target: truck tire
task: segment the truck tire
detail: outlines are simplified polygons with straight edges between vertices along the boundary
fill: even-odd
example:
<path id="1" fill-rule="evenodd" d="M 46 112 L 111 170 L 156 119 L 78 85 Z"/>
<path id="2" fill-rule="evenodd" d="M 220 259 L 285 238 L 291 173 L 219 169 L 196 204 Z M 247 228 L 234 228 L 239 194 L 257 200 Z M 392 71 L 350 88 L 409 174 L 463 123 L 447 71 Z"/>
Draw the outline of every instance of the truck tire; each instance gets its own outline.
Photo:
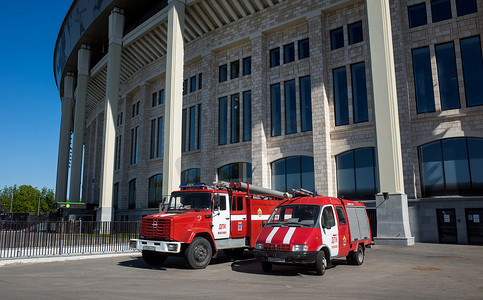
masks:
<path id="1" fill-rule="evenodd" d="M 268 262 L 261 262 L 262 270 L 265 272 L 271 272 L 272 270 L 272 263 Z"/>
<path id="2" fill-rule="evenodd" d="M 315 264 L 316 274 L 321 276 L 325 274 L 325 272 L 327 265 L 327 260 L 325 256 L 325 252 L 320 250 L 317 256 Z"/>
<path id="3" fill-rule="evenodd" d="M 185 252 L 185 257 L 190 267 L 194 269 L 201 269 L 205 268 L 210 263 L 212 256 L 212 250 L 211 245 L 209 241 L 202 237 L 195 237 L 192 242 Z"/>
<path id="4" fill-rule="evenodd" d="M 352 253 L 351 251 L 351 263 L 354 265 L 362 265 L 364 260 L 364 255 L 365 255 L 363 246 L 361 245 L 363 244 L 359 244 L 358 247 L 357 252 L 353 251 Z"/>
<path id="5" fill-rule="evenodd" d="M 154 266 L 158 266 L 162 264 L 167 260 L 168 256 L 162 253 L 151 251 L 143 250 L 142 253 L 143 260 L 149 265 Z"/>

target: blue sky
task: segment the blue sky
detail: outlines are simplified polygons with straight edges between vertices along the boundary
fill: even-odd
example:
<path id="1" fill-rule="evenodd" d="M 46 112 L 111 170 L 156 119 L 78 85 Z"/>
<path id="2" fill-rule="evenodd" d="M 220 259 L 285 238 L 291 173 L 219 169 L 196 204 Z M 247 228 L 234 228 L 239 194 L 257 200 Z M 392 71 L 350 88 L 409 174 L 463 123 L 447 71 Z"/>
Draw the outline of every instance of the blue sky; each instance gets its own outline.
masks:
<path id="1" fill-rule="evenodd" d="M 60 97 L 55 82 L 53 71 L 53 52 L 58 33 L 63 20 L 72 2 L 71 0 L 58 0 L 40 1 L 3 1 L 0 11 L 0 189 L 7 186 L 27 184 L 40 188 L 45 187 L 55 189 L 61 109 Z"/>

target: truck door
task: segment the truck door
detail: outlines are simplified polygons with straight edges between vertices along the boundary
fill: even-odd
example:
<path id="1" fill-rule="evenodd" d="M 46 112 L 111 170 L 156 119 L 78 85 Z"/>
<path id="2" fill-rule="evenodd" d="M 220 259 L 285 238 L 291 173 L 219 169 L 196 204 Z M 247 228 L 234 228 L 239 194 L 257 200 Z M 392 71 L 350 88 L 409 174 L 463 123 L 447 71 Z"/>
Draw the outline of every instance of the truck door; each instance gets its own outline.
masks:
<path id="1" fill-rule="evenodd" d="M 350 248 L 350 242 L 349 227 L 347 223 L 347 219 L 346 215 L 342 206 L 335 206 L 336 210 L 338 222 L 339 238 L 339 256 L 347 256 L 349 252 Z"/>
<path id="2" fill-rule="evenodd" d="M 229 238 L 230 232 L 230 212 L 228 204 L 228 195 L 224 194 L 219 194 L 220 198 L 220 204 L 218 208 L 215 207 L 213 214 L 213 235 L 215 239 L 220 239 Z"/>
<path id="3" fill-rule="evenodd" d="M 323 244 L 327 245 L 330 249 L 331 257 L 335 257 L 338 256 L 339 250 L 339 244 L 338 227 L 336 223 L 335 217 L 335 213 L 332 205 L 328 205 L 323 208 L 321 217 L 322 231 L 322 238 Z"/>
<path id="4" fill-rule="evenodd" d="M 241 194 L 236 194 L 234 193 L 231 200 L 231 229 L 232 237 L 234 238 L 247 237 L 247 215 L 246 200 L 245 195 Z"/>

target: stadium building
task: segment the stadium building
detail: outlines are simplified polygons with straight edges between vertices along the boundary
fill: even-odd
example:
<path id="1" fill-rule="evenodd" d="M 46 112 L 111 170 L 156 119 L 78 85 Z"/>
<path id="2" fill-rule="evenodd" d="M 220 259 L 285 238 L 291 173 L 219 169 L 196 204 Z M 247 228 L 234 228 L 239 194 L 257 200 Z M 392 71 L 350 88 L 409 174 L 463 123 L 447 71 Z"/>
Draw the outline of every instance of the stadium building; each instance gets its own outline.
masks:
<path id="1" fill-rule="evenodd" d="M 483 2 L 474 0 L 225 0 L 136 0 L 74 0 L 59 31 L 54 54 L 54 73 L 61 98 L 62 110 L 56 192 L 57 201 L 83 202 L 97 205 L 97 220 L 139 220 L 142 216 L 157 212 L 161 200 L 182 183 L 225 181 L 246 181 L 256 185 L 283 191 L 299 188 L 316 190 L 319 194 L 363 201 L 369 209 L 378 243 L 412 245 L 414 241 L 483 244 L 483 65 L 482 58 Z"/>

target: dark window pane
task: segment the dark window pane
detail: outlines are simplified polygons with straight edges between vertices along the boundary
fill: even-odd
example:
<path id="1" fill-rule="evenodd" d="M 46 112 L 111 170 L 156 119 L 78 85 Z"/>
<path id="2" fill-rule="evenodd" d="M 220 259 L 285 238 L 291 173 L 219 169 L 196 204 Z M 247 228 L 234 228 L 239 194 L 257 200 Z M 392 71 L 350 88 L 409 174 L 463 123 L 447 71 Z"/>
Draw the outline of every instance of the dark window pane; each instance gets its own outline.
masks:
<path id="1" fill-rule="evenodd" d="M 332 50 L 344 47 L 344 43 L 343 28 L 341 27 L 330 31 L 331 39 L 331 48 Z"/>
<path id="2" fill-rule="evenodd" d="M 441 141 L 431 143 L 427 144 L 420 147 L 420 155 L 421 163 L 420 161 L 421 179 L 422 191 L 423 197 L 435 196 L 440 195 L 444 195 L 444 186 L 443 165 L 442 160 Z"/>
<path id="3" fill-rule="evenodd" d="M 188 92 L 188 81 L 186 78 L 183 82 L 183 95 L 186 95 Z"/>
<path id="4" fill-rule="evenodd" d="M 469 193 L 471 188 L 470 181 L 467 150 L 465 138 L 455 138 L 453 139 L 447 139 L 442 141 L 443 156 L 444 162 L 444 172 L 446 187 L 446 195 L 465 195 Z"/>
<path id="5" fill-rule="evenodd" d="M 297 132 L 297 122 L 296 117 L 297 119 L 296 99 L 295 80 L 291 80 L 284 83 L 285 105 L 285 126 L 286 134 L 295 133 Z"/>
<path id="6" fill-rule="evenodd" d="M 457 14 L 458 17 L 461 16 L 477 12 L 477 9 L 476 0 L 456 0 Z"/>
<path id="7" fill-rule="evenodd" d="M 219 67 L 219 82 L 223 82 L 227 80 L 227 66 L 226 64 Z"/>
<path id="8" fill-rule="evenodd" d="M 314 168 L 314 161 L 313 157 L 306 156 L 302 156 L 300 157 L 301 161 L 301 176 L 302 188 L 310 191 L 314 191 L 315 189 Z"/>
<path id="9" fill-rule="evenodd" d="M 128 203 L 128 209 L 135 209 L 136 205 L 136 179 L 134 179 L 129 182 L 129 186 Z"/>
<path id="10" fill-rule="evenodd" d="M 367 98 L 366 77 L 365 62 L 361 62 L 351 66 L 352 89 L 353 101 L 353 111 L 354 123 L 364 122 L 368 121 L 368 111 Z"/>
<path id="11" fill-rule="evenodd" d="M 375 175 L 374 168 L 375 170 L 375 164 L 373 160 L 374 157 L 373 152 L 373 148 L 363 148 L 354 150 L 355 174 L 356 192 L 358 199 L 374 199 L 376 194 Z"/>
<path id="12" fill-rule="evenodd" d="M 362 21 L 361 21 L 348 25 L 349 45 L 350 45 L 364 41 L 363 40 L 363 36 Z"/>
<path id="13" fill-rule="evenodd" d="M 312 130 L 312 116 L 311 93 L 311 85 L 310 76 L 307 76 L 300 78 L 300 95 L 301 117 L 301 121 L 302 131 L 308 131 Z"/>
<path id="14" fill-rule="evenodd" d="M 247 57 L 243 59 L 243 76 L 252 74 L 251 73 L 251 57 Z"/>
<path id="15" fill-rule="evenodd" d="M 295 60 L 295 52 L 294 43 L 291 43 L 284 46 L 284 64 L 289 63 Z"/>
<path id="16" fill-rule="evenodd" d="M 187 110 L 185 109 L 183 109 L 182 114 L 182 133 L 181 137 L 182 141 L 182 146 L 181 151 L 184 152 L 186 151 L 186 139 L 187 123 L 186 125 L 187 119 Z"/>
<path id="17" fill-rule="evenodd" d="M 160 202 L 162 202 L 162 174 L 158 174 L 149 178 L 148 199 L 148 207 L 151 208 L 156 208 L 158 207 Z"/>
<path id="18" fill-rule="evenodd" d="M 346 75 L 346 71 L 345 66 L 337 69 L 333 70 L 334 95 L 334 100 L 335 118 L 336 126 L 341 125 L 349 124 L 348 101 L 347 84 Z"/>
<path id="19" fill-rule="evenodd" d="M 432 19 L 433 23 L 449 19 L 451 18 L 451 9 L 450 0 L 433 0 L 432 2 L 431 0 Z"/>
<path id="20" fill-rule="evenodd" d="M 337 177 L 338 193 L 338 197 L 350 199 L 355 197 L 356 194 L 355 189 L 355 176 L 354 155 L 354 151 L 349 151 L 336 156 L 337 170 Z"/>
<path id="21" fill-rule="evenodd" d="M 159 100 L 158 104 L 164 104 L 165 100 L 165 93 L 164 89 L 163 89 L 159 91 L 159 97 L 158 101 Z"/>
<path id="22" fill-rule="evenodd" d="M 156 143 L 156 120 L 154 119 L 152 120 L 151 121 L 151 133 L 150 150 L 150 157 L 151 159 L 155 157 Z"/>
<path id="23" fill-rule="evenodd" d="M 218 180 L 223 181 L 230 181 L 230 165 L 226 165 L 218 169 Z"/>
<path id="24" fill-rule="evenodd" d="M 157 93 L 153 93 L 152 96 L 152 107 L 156 106 L 158 102 L 156 101 L 158 101 L 157 98 Z"/>
<path id="25" fill-rule="evenodd" d="M 280 48 L 277 48 L 270 50 L 270 67 L 275 67 L 280 65 Z"/>
<path id="26" fill-rule="evenodd" d="M 478 36 L 469 38 L 460 40 L 461 46 L 461 53 L 463 68 L 465 88 L 467 106 L 483 105 L 483 64 L 481 52 L 480 38 Z"/>
<path id="27" fill-rule="evenodd" d="M 220 167 L 218 170 L 218 180 L 222 181 L 235 182 L 241 181 L 242 182 L 247 182 L 251 183 L 251 163 L 233 163 Z"/>
<path id="28" fill-rule="evenodd" d="M 251 141 L 252 131 L 251 108 L 251 91 L 245 91 L 247 92 L 243 92 L 243 140 L 246 141 Z"/>
<path id="29" fill-rule="evenodd" d="M 195 139 L 196 133 L 195 135 L 196 129 L 195 127 L 196 123 L 195 124 L 196 111 L 195 106 L 191 107 L 190 106 L 189 117 L 189 151 L 191 151 L 195 150 Z"/>
<path id="30" fill-rule="evenodd" d="M 279 191 L 286 191 L 290 192 L 294 189 L 303 188 L 309 190 L 314 190 L 315 186 L 314 182 L 314 170 L 313 159 L 312 157 L 298 156 L 292 156 L 294 157 L 289 157 L 278 160 L 272 163 L 272 188 Z"/>
<path id="31" fill-rule="evenodd" d="M 202 89 L 202 74 L 201 72 L 198 76 L 198 89 Z"/>
<path id="32" fill-rule="evenodd" d="M 442 110 L 455 109 L 460 107 L 458 84 L 455 56 L 454 50 L 454 46 L 453 42 L 437 45 L 435 47 L 437 62 L 439 84 Z"/>
<path id="33" fill-rule="evenodd" d="M 117 210 L 118 209 L 119 197 L 119 183 L 115 183 L 113 187 L 113 209 Z"/>
<path id="34" fill-rule="evenodd" d="M 240 65 L 238 60 L 231 62 L 230 68 L 231 78 L 232 79 L 237 78 L 239 75 L 239 71 Z"/>
<path id="35" fill-rule="evenodd" d="M 295 157 L 290 157 L 286 158 L 286 177 L 287 191 L 291 191 L 293 189 L 297 189 L 301 187 L 301 172 L 300 157 L 298 156 L 293 156 Z"/>
<path id="36" fill-rule="evenodd" d="M 426 7 L 425 2 L 420 4 L 408 7 L 409 28 L 425 25 L 427 24 L 427 20 Z"/>
<path id="37" fill-rule="evenodd" d="M 413 62 L 413 67 L 415 86 L 417 109 L 418 113 L 432 112 L 435 110 L 434 101 L 433 85 L 431 69 L 430 56 L 429 50 L 428 46 L 423 48 L 415 49 L 412 50 Z"/>
<path id="38" fill-rule="evenodd" d="M 281 135 L 281 101 L 280 88 L 280 84 L 273 84 L 275 85 L 271 85 L 270 89 L 271 99 L 271 124 L 272 122 L 271 131 L 271 135 L 273 136 L 277 136 Z"/>
<path id="39" fill-rule="evenodd" d="M 299 59 L 302 59 L 310 57 L 309 41 L 308 37 L 307 39 L 305 39 L 298 41 L 298 51 Z"/>
<path id="40" fill-rule="evenodd" d="M 190 78 L 190 92 L 195 92 L 197 87 L 196 82 L 196 76 L 194 76 Z"/>
<path id="41" fill-rule="evenodd" d="M 240 103 L 239 94 L 233 94 L 235 95 L 231 95 L 231 143 L 238 143 L 240 140 Z"/>
<path id="42" fill-rule="evenodd" d="M 164 126 L 163 117 L 159 117 L 161 118 L 158 118 L 158 125 L 157 148 L 157 152 L 156 156 L 159 157 L 161 157 L 163 152 L 163 130 Z"/>
<path id="43" fill-rule="evenodd" d="M 197 143 L 197 149 L 201 149 L 201 145 L 202 139 L 201 141 L 202 123 L 202 104 L 198 104 L 198 115 L 197 122 L 198 126 Z"/>
<path id="44" fill-rule="evenodd" d="M 227 97 L 224 97 L 219 99 L 219 115 L 218 119 L 219 123 L 219 140 L 218 138 L 219 145 L 225 145 L 227 142 Z"/>
<path id="45" fill-rule="evenodd" d="M 468 152 L 471 175 L 472 185 L 472 194 L 477 195 L 483 195 L 483 139 L 479 138 L 467 138 L 468 146 Z"/>
<path id="46" fill-rule="evenodd" d="M 285 159 L 282 159 L 272 163 L 272 188 L 276 190 L 285 192 L 286 191 L 286 187 L 285 174 L 286 174 L 285 169 Z"/>

